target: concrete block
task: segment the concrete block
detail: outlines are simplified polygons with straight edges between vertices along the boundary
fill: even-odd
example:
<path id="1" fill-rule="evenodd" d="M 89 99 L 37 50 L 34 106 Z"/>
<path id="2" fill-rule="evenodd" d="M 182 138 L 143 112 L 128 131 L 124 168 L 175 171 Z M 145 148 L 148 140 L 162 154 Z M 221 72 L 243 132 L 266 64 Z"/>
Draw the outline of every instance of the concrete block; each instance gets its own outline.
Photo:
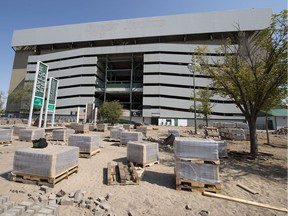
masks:
<path id="1" fill-rule="evenodd" d="M 21 209 L 16 208 L 13 208 L 9 209 L 6 213 L 17 216 L 20 216 L 21 214 Z"/>
<path id="2" fill-rule="evenodd" d="M 19 215 L 20 213 L 20 215 L 24 213 L 26 211 L 25 206 L 22 206 L 19 205 L 15 206 L 11 209 L 16 209 L 20 211 Z"/>
<path id="3" fill-rule="evenodd" d="M 53 205 L 48 204 L 50 205 L 46 206 L 46 208 L 51 209 L 53 210 L 53 214 L 57 216 L 58 214 L 59 216 L 59 206 L 56 204 L 51 204 Z"/>
<path id="4" fill-rule="evenodd" d="M 10 212 L 8 211 L 4 213 L 0 216 L 19 216 L 17 212 L 14 211 Z"/>
<path id="5" fill-rule="evenodd" d="M 1 203 L 0 208 L 0 214 L 6 212 L 7 210 L 7 206 L 6 205 L 2 205 Z"/>
<path id="6" fill-rule="evenodd" d="M 54 213 L 53 209 L 48 208 L 44 207 L 43 209 L 42 207 L 38 213 L 47 215 L 50 214 L 54 214 Z"/>
<path id="7" fill-rule="evenodd" d="M 84 194 L 81 190 L 77 190 L 75 193 L 74 198 L 74 202 L 80 202 L 84 196 Z"/>
<path id="8" fill-rule="evenodd" d="M 40 190 L 46 193 L 48 193 L 52 190 L 48 187 L 49 186 L 44 185 L 40 186 Z"/>
<path id="9" fill-rule="evenodd" d="M 26 210 L 24 215 L 27 216 L 31 216 L 35 214 L 36 213 L 35 210 L 29 209 L 27 210 Z"/>
<path id="10" fill-rule="evenodd" d="M 72 199 L 68 198 L 65 198 L 61 199 L 61 200 L 60 204 L 63 205 L 70 205 L 70 206 L 74 205 L 74 201 Z"/>
<path id="11" fill-rule="evenodd" d="M 9 197 L 5 196 L 1 196 L 0 199 L 0 204 L 2 204 L 8 201 L 9 199 Z"/>
<path id="12" fill-rule="evenodd" d="M 14 207 L 15 203 L 14 201 L 9 201 L 2 204 L 5 206 L 7 206 L 7 210 L 12 209 L 10 208 Z"/>
<path id="13" fill-rule="evenodd" d="M 30 207 L 30 209 L 35 211 L 36 214 L 42 207 L 39 205 L 32 205 L 34 206 Z"/>
<path id="14" fill-rule="evenodd" d="M 25 208 L 25 211 L 31 207 L 32 207 L 34 203 L 29 201 L 23 201 L 17 205 L 22 206 L 26 207 Z"/>

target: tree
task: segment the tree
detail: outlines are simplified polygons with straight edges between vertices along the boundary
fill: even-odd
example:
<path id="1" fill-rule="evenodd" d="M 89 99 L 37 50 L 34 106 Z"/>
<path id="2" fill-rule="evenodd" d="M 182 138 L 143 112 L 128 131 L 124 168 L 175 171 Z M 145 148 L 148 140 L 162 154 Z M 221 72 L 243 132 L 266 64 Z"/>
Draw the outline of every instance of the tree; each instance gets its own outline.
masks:
<path id="1" fill-rule="evenodd" d="M 112 126 L 115 122 L 115 121 L 119 119 L 122 114 L 123 110 L 123 106 L 118 102 L 120 101 L 113 101 L 109 102 L 104 102 L 100 105 L 99 110 L 99 114 L 104 120 L 106 119 L 107 121 L 112 123 Z"/>
<path id="2" fill-rule="evenodd" d="M 207 88 L 199 90 L 196 95 L 198 96 L 195 99 L 195 100 L 200 102 L 196 107 L 197 112 L 199 117 L 201 117 L 202 116 L 206 126 L 208 126 L 208 121 L 210 117 L 212 110 L 214 104 L 212 104 L 210 98 L 214 95 L 213 91 L 209 90 L 208 86 Z M 194 108 L 193 104 L 190 108 L 190 112 L 194 112 Z M 193 96 L 192 99 L 194 100 Z"/>
<path id="3" fill-rule="evenodd" d="M 14 90 L 9 96 L 9 101 L 10 105 L 15 107 L 16 106 L 20 107 L 20 111 L 25 112 L 29 112 L 30 108 L 32 95 L 33 87 L 33 81 L 26 81 L 22 86 Z"/>
<path id="4" fill-rule="evenodd" d="M 3 106 L 4 106 L 6 97 L 5 96 L 4 92 L 2 90 L 0 93 L 0 114 L 3 114 L 5 110 Z"/>
<path id="5" fill-rule="evenodd" d="M 197 51 L 198 54 L 193 56 L 192 60 L 196 61 L 202 66 L 198 68 L 202 73 L 210 76 L 213 82 L 213 86 L 221 96 L 228 97 L 232 99 L 240 109 L 249 125 L 250 139 L 250 152 L 252 156 L 256 157 L 258 153 L 258 147 L 256 137 L 256 124 L 257 116 L 261 110 L 267 109 L 278 97 L 283 98 L 287 98 L 287 10 L 283 10 L 280 14 L 273 15 L 270 26 L 265 29 L 265 30 L 253 33 L 239 31 L 238 34 L 229 37 L 217 52 L 219 57 L 215 58 L 205 55 L 207 48 L 203 47 L 199 47 Z M 209 65 L 208 60 L 213 61 L 213 66 Z"/>

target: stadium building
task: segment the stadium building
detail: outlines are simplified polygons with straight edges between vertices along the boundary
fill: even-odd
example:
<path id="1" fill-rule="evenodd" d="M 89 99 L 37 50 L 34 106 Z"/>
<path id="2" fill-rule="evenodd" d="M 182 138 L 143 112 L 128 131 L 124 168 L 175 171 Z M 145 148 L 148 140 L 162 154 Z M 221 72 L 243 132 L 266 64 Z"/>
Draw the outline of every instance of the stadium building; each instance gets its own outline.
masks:
<path id="1" fill-rule="evenodd" d="M 21 87 L 28 80 L 34 79 L 37 61 L 41 61 L 49 65 L 49 76 L 60 80 L 57 102 L 56 118 L 74 118 L 79 106 L 82 112 L 87 105 L 92 103 L 98 106 L 104 101 L 118 100 L 123 104 L 125 111 L 122 118 L 154 124 L 193 125 L 194 115 L 189 109 L 193 103 L 191 97 L 194 89 L 193 80 L 195 74 L 195 92 L 206 87 L 211 81 L 208 77 L 201 75 L 195 71 L 191 72 L 187 67 L 191 61 L 195 48 L 204 45 L 208 47 L 209 53 L 212 57 L 218 57 L 215 51 L 223 43 L 223 39 L 238 32 L 237 26 L 248 35 L 252 35 L 256 31 L 262 30 L 269 25 L 272 14 L 272 9 L 247 9 L 216 12 L 198 13 L 133 19 L 97 22 L 19 30 L 14 31 L 12 42 L 12 46 L 15 51 L 15 55 L 9 91 L 10 93 Z M 214 104 L 211 120 L 215 121 L 224 120 L 243 121 L 244 117 L 233 101 L 215 95 L 211 100 Z M 17 114 L 21 106 L 13 104 L 8 98 L 7 107 L 7 112 Z"/>

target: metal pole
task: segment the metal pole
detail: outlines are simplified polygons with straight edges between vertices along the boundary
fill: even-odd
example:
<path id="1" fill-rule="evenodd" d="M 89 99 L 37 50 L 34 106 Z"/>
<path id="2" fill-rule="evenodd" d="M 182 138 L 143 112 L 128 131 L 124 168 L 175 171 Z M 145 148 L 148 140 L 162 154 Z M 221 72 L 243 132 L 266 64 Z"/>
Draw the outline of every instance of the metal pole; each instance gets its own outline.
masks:
<path id="1" fill-rule="evenodd" d="M 187 65 L 187 66 L 189 70 L 193 75 L 193 88 L 194 92 L 193 90 L 194 104 L 194 122 L 195 134 L 197 134 L 197 124 L 196 109 L 196 97 L 195 82 L 195 69 L 193 72 L 193 65 L 196 65 L 194 64 L 192 65 L 191 63 Z"/>
<path id="2" fill-rule="evenodd" d="M 196 110 L 196 99 L 195 84 L 195 72 L 192 71 L 193 75 L 193 81 L 194 95 L 194 120 L 195 134 L 197 134 L 197 125 Z"/>

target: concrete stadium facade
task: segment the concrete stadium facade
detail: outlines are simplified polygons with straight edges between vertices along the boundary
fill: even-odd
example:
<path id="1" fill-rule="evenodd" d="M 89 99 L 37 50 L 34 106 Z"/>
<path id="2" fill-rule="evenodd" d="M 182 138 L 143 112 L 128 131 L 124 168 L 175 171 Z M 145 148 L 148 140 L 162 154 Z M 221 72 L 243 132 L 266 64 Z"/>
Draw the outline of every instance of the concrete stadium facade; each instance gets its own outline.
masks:
<path id="1" fill-rule="evenodd" d="M 94 103 L 97 107 L 104 101 L 120 100 L 126 110 L 122 117 L 135 121 L 156 124 L 192 125 L 194 114 L 188 111 L 193 102 L 191 98 L 193 91 L 193 75 L 187 67 L 191 60 L 194 50 L 200 45 L 206 45 L 212 58 L 220 58 L 215 51 L 223 43 L 223 39 L 230 34 L 237 34 L 237 25 L 248 34 L 264 29 L 269 25 L 272 14 L 272 9 L 248 9 L 242 10 L 202 13 L 109 21 L 20 30 L 15 31 L 13 35 L 12 46 L 15 51 L 15 55 L 9 92 L 21 87 L 25 81 L 34 79 L 37 61 L 41 61 L 49 65 L 49 77 L 54 77 L 60 80 L 57 101 L 56 115 L 70 117 L 80 106 L 81 110 L 85 109 L 87 103 Z M 211 100 L 214 104 L 213 111 L 211 117 L 211 121 L 226 120 L 243 121 L 244 117 L 231 99 L 214 96 Z M 211 82 L 210 78 L 199 74 L 195 70 L 195 87 L 196 91 L 204 88 Z M 12 106 L 8 99 L 7 112 L 14 113 L 19 112 L 19 106 Z"/>

